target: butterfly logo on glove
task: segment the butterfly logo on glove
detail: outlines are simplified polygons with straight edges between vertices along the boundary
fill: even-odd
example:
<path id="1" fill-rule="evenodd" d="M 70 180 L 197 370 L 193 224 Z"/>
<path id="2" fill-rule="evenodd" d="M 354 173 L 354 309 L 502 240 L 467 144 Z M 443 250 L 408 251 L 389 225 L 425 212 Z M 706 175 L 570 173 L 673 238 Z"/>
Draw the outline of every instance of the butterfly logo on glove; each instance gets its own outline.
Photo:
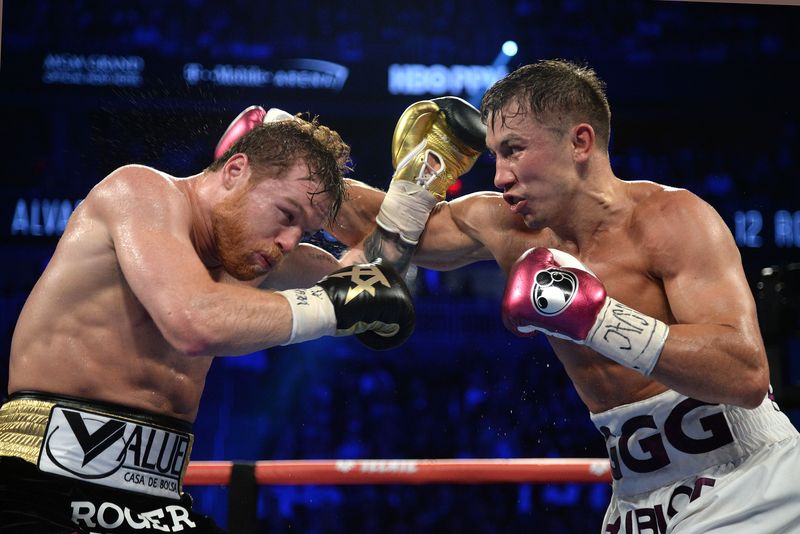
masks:
<path id="1" fill-rule="evenodd" d="M 578 279 L 573 273 L 556 268 L 551 268 L 537 272 L 531 292 L 531 301 L 538 313 L 547 316 L 555 316 L 562 312 L 571 302 L 577 292 L 578 286 Z"/>

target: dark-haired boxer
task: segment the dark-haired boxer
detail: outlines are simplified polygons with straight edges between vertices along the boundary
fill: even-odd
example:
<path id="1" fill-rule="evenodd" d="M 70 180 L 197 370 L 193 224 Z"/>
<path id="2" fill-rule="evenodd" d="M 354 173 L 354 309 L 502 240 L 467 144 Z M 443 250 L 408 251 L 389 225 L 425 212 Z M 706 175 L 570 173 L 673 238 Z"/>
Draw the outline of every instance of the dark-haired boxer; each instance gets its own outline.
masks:
<path id="1" fill-rule="evenodd" d="M 553 59 L 522 67 L 497 82 L 483 97 L 480 116 L 486 127 L 486 144 L 496 161 L 495 184 L 502 193 L 480 192 L 448 202 L 439 202 L 453 179 L 446 164 L 469 154 L 460 143 L 449 143 L 452 109 L 439 109 L 434 100 L 413 104 L 400 119 L 393 143 L 397 146 L 409 118 L 418 123 L 420 114 L 443 126 L 425 135 L 437 138 L 443 168 L 435 165 L 421 178 L 398 170 L 387 194 L 351 181 L 349 199 L 330 230 L 351 247 L 364 239 L 366 258 L 383 257 L 402 270 L 411 262 L 433 269 L 451 269 L 477 261 L 494 259 L 508 275 L 502 311 L 506 327 L 522 337 L 544 332 L 607 443 L 615 489 L 601 532 L 610 533 L 792 532 L 800 526 L 800 435 L 769 396 L 769 370 L 752 297 L 733 238 L 715 209 L 690 192 L 643 181 L 622 181 L 614 175 L 609 161 L 610 111 L 603 84 L 591 68 Z M 478 110 L 458 107 L 461 127 L 474 131 Z"/>
<path id="2" fill-rule="evenodd" d="M 414 327 L 413 305 L 404 282 L 389 266 L 373 263 L 340 267 L 336 259 L 322 250 L 298 244 L 304 232 L 313 232 L 335 217 L 343 198 L 349 150 L 338 134 L 314 120 L 255 120 L 252 110 L 237 119 L 220 143 L 227 146 L 208 168 L 188 178 L 177 178 L 145 166 L 131 165 L 117 169 L 95 186 L 74 212 L 52 258 L 23 307 L 12 340 L 8 402 L 0 407 L 0 528 L 4 532 L 217 532 L 211 521 L 193 512 L 181 485 L 192 447 L 191 425 L 196 416 L 206 375 L 214 355 L 241 355 L 272 346 L 337 335 L 357 335 L 369 348 L 384 349 L 403 343 Z"/>

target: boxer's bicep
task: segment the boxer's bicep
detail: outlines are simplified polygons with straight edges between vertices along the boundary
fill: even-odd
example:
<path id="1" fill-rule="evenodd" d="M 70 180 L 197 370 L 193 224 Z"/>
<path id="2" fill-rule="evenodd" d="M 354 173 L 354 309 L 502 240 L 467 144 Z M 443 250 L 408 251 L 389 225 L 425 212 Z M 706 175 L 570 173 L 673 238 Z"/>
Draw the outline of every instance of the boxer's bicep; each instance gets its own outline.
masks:
<path id="1" fill-rule="evenodd" d="M 755 305 L 742 265 L 740 255 L 729 229 L 713 208 L 687 192 L 675 192 L 686 197 L 673 203 L 671 217 L 680 227 L 669 230 L 669 236 L 664 236 L 659 242 L 660 271 L 672 314 L 680 324 L 712 324 L 727 325 L 739 329 L 755 319 Z"/>
<path id="2" fill-rule="evenodd" d="M 490 212 L 483 196 L 468 196 L 453 201 L 439 203 L 430 216 L 412 260 L 416 264 L 423 267 L 440 270 L 454 269 L 477 261 L 490 260 L 494 257 L 485 244 L 488 239 L 488 233 L 493 232 L 497 233 L 498 229 L 490 218 Z"/>
<path id="3" fill-rule="evenodd" d="M 194 248 L 189 235 L 189 216 L 183 196 L 162 177 L 150 171 L 145 172 L 136 169 L 127 176 L 121 176 L 107 185 L 105 191 L 100 191 L 96 201 L 110 235 L 115 255 L 126 284 L 168 340 L 188 327 L 186 323 L 192 320 L 192 300 L 196 295 L 212 290 L 214 283 Z"/>
<path id="4" fill-rule="evenodd" d="M 655 212 L 654 217 L 673 223 L 659 227 L 660 235 L 650 236 L 652 257 L 656 258 L 655 273 L 662 281 L 673 321 L 659 362 L 653 374 L 654 378 L 679 392 L 707 402 L 723 402 L 751 408 L 759 405 L 768 389 L 769 375 L 765 349 L 760 334 L 753 297 L 743 270 L 738 250 L 728 228 L 712 207 L 687 192 L 675 194 L 687 197 L 673 199 L 662 215 Z"/>

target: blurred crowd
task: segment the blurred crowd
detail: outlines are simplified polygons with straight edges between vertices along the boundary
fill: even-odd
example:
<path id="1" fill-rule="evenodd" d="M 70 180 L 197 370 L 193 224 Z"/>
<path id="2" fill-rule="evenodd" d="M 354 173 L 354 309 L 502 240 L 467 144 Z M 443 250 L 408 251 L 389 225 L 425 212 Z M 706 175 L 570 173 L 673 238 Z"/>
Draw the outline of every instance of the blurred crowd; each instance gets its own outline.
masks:
<path id="1" fill-rule="evenodd" d="M 611 59 L 631 64 L 670 62 L 681 64 L 715 64 L 731 61 L 767 61 L 800 54 L 790 41 L 792 19 L 785 16 L 787 8 L 752 5 L 726 6 L 627 0 L 610 4 L 587 0 L 514 0 L 492 3 L 481 0 L 410 1 L 399 4 L 362 1 L 321 3 L 313 0 L 301 0 L 279 4 L 241 0 L 222 2 L 206 0 L 114 2 L 37 0 L 6 6 L 6 17 L 24 17 L 26 32 L 13 30 L 2 37 L 14 48 L 57 47 L 75 53 L 96 51 L 98 43 L 123 53 L 150 49 L 166 56 L 206 55 L 221 58 L 261 59 L 304 56 L 325 57 L 333 61 L 360 62 L 390 56 L 403 60 L 447 64 L 469 62 L 499 48 L 504 39 L 514 39 L 540 56 L 582 57 L 592 54 L 600 61 Z M 587 48 L 589 41 L 602 45 Z"/>

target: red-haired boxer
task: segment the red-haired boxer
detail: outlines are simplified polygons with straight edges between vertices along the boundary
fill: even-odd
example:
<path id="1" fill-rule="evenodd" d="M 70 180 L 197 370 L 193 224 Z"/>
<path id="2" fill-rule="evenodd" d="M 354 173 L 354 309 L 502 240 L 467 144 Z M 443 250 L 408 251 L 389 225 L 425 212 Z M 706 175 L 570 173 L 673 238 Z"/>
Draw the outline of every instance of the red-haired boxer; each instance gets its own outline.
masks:
<path id="1" fill-rule="evenodd" d="M 394 182 L 387 194 L 350 181 L 350 202 L 330 230 L 351 246 L 366 237 L 366 256 L 389 258 L 402 270 L 409 262 L 435 269 L 448 269 L 493 258 L 509 276 L 503 308 L 504 323 L 518 336 L 544 332 L 605 439 L 612 465 L 613 494 L 602 529 L 604 533 L 675 532 L 791 532 L 800 526 L 800 435 L 769 396 L 769 371 L 751 294 L 731 232 L 713 208 L 690 192 L 643 181 L 622 181 L 614 175 L 609 160 L 610 110 L 602 82 L 590 68 L 552 59 L 521 67 L 493 85 L 484 96 L 480 114 L 487 127 L 486 144 L 496 159 L 495 184 L 503 193 L 479 192 L 450 202 L 413 202 L 412 195 L 392 199 Z M 461 142 L 439 146 L 444 160 L 464 153 Z"/>
<path id="2" fill-rule="evenodd" d="M 355 334 L 370 348 L 385 349 L 403 342 L 413 330 L 415 314 L 403 280 L 390 267 L 376 263 L 341 267 L 334 257 L 315 247 L 297 247 L 302 235 L 334 219 L 343 198 L 349 148 L 335 132 L 313 120 L 267 120 L 252 124 L 250 112 L 228 128 L 241 133 L 207 169 L 187 178 L 177 178 L 139 164 L 120 167 L 95 186 L 73 214 L 53 256 L 22 309 L 11 344 L 9 399 L 0 409 L 0 522 L 3 532 L 217 532 L 210 520 L 191 511 L 191 498 L 180 487 L 192 447 L 192 430 L 207 372 L 215 355 L 238 355 L 326 336 Z"/>

